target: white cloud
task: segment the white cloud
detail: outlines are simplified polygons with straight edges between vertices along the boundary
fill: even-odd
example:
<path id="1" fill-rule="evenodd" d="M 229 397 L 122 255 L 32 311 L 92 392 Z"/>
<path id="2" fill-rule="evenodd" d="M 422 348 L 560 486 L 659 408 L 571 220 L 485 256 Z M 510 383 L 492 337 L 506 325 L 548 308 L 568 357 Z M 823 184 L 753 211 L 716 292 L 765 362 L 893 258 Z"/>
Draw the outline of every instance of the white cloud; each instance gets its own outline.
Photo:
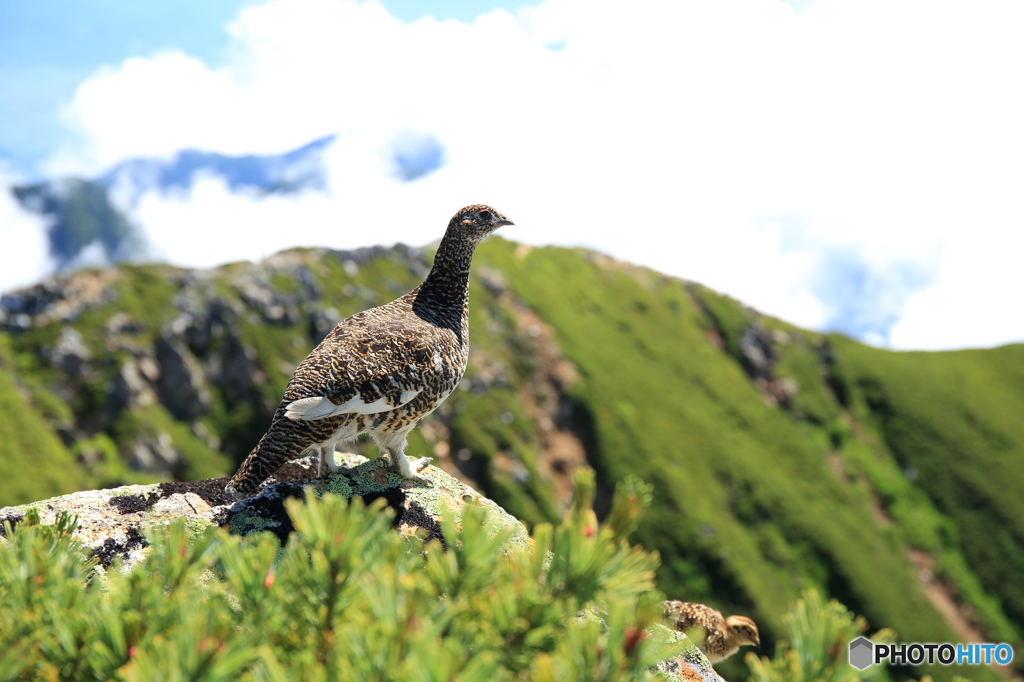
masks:
<path id="1" fill-rule="evenodd" d="M 425 19 L 403 25 L 377 4 L 337 0 L 277 0 L 244 10 L 231 27 L 231 59 L 216 68 L 175 52 L 127 61 L 84 82 L 65 114 L 81 139 L 54 159 L 54 168 L 94 172 L 130 156 L 168 155 L 185 146 L 236 154 L 281 152 L 331 132 L 340 135 L 329 156 L 331 192 L 262 200 L 231 194 L 210 180 L 185 197 L 146 196 L 137 211 L 152 241 L 171 261 L 194 264 L 253 258 L 295 244 L 353 245 L 432 241 L 457 207 L 484 200 L 516 220 L 507 237 L 537 243 L 582 244 L 683 277 L 695 279 L 799 324 L 821 326 L 832 314 L 819 286 L 821 265 L 841 249 L 855 254 L 884 289 L 890 273 L 909 268 L 925 273 L 931 285 L 913 292 L 889 340 L 897 347 L 947 347 L 1024 340 L 1024 316 L 981 314 L 987 305 L 1011 309 L 1022 288 L 1012 269 L 993 273 L 992 263 L 1009 268 L 1005 247 L 1023 228 L 1024 99 L 1016 86 L 1024 80 L 1024 4 L 1010 0 L 980 0 L 971 3 L 918 0 L 820 0 L 798 13 L 778 0 L 690 2 L 548 0 L 515 16 L 500 10 L 480 17 L 471 25 Z M 386 156 L 397 137 L 410 130 L 432 135 L 444 146 L 446 166 L 411 183 L 398 182 Z M 984 304 L 971 310 L 971 332 L 952 330 L 941 302 L 953 293 Z M 803 234 L 795 246 L 776 222 L 799 215 Z M 886 301 L 886 315 L 902 307 L 899 298 Z"/>
<path id="2" fill-rule="evenodd" d="M 10 190 L 14 180 L 0 169 L 0 292 L 5 292 L 18 287 L 28 285 L 38 281 L 40 274 L 52 272 L 55 266 L 48 254 L 49 245 L 47 235 L 48 226 L 43 218 L 22 208 Z"/>
<path id="3" fill-rule="evenodd" d="M 1024 307 L 1024 272 L 1020 260 L 1024 252 L 1024 232 L 1020 220 L 1013 224 L 988 223 L 988 229 L 977 232 L 966 230 L 948 241 L 940 258 L 942 263 L 938 270 L 941 274 L 932 286 L 909 295 L 903 317 L 893 326 L 890 342 L 896 347 L 934 350 L 949 348 L 996 345 L 1024 340 L 1021 311 Z M 989 215 L 983 208 L 977 217 L 979 222 L 998 221 L 998 217 Z"/>

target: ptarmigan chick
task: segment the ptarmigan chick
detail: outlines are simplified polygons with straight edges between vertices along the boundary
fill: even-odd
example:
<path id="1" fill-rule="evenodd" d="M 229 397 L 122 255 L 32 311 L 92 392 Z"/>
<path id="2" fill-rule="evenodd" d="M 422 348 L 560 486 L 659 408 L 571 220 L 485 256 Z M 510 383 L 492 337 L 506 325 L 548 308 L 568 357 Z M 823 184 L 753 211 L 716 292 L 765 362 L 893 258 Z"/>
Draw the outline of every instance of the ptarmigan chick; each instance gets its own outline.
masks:
<path id="1" fill-rule="evenodd" d="M 665 616 L 672 628 L 687 634 L 713 665 L 736 653 L 740 646 L 747 645 L 760 646 L 759 635 L 756 624 L 746 616 L 733 615 L 726 618 L 719 611 L 701 604 L 669 600 L 664 602 Z M 702 633 L 689 634 L 696 628 L 702 629 Z"/>
<path id="2" fill-rule="evenodd" d="M 430 463 L 429 456 L 409 461 L 404 454 L 408 433 L 452 392 L 463 375 L 468 361 L 468 283 L 471 261 L 477 244 L 495 229 L 514 223 L 486 205 L 472 205 L 459 210 L 451 220 L 437 251 L 431 271 L 419 287 L 390 303 L 358 313 L 340 322 L 295 370 L 268 430 L 226 486 L 226 491 L 237 496 L 247 495 L 285 462 L 316 451 L 319 455 L 318 476 L 346 471 L 334 461 L 335 444 L 368 432 L 390 459 L 392 469 L 407 479 L 430 483 L 418 471 Z"/>

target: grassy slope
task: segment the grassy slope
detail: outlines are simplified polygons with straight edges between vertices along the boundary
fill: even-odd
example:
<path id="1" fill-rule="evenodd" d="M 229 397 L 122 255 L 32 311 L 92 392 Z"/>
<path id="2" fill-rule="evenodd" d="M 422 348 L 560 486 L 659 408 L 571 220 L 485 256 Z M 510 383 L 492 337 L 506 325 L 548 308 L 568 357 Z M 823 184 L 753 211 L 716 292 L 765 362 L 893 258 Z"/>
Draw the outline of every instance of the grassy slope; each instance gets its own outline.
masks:
<path id="1" fill-rule="evenodd" d="M 1024 623 L 1024 465 L 1024 434 L 1021 430 L 1024 412 L 1024 346 L 1016 345 L 987 350 L 971 350 L 943 353 L 891 353 L 863 346 L 844 339 L 834 340 L 853 397 L 880 430 L 900 467 L 910 472 L 941 513 L 953 522 L 944 532 L 950 546 L 960 550 L 987 593 L 999 595 L 1005 614 L 1016 624 Z M 960 557 L 950 555 L 940 568 L 955 574 Z"/>
<path id="2" fill-rule="evenodd" d="M 77 489 L 86 483 L 86 477 L 76 465 L 72 455 L 53 431 L 42 412 L 51 411 L 51 416 L 59 418 L 53 411 L 60 411 L 61 403 L 41 389 L 18 386 L 5 340 L 0 338 L 0 481 L 4 482 L 0 494 L 0 507 L 25 500 L 42 499 Z"/>
<path id="3" fill-rule="evenodd" d="M 953 636 L 923 595 L 905 551 L 911 544 L 905 527 L 880 522 L 872 512 L 875 492 L 867 479 L 837 477 L 826 458 L 837 449 L 841 457 L 870 448 L 871 437 L 853 438 L 843 420 L 850 415 L 827 388 L 810 343 L 790 326 L 761 318 L 761 322 L 790 332 L 794 339 L 784 351 L 778 370 L 797 379 L 801 387 L 793 413 L 766 404 L 734 358 L 708 342 L 708 329 L 717 325 L 727 345 L 736 347 L 739 327 L 752 316 L 739 305 L 706 290 L 642 270 L 611 265 L 587 253 L 537 248 L 518 258 L 511 244 L 489 243 L 480 258 L 503 269 L 514 292 L 556 328 L 562 349 L 581 372 L 576 399 L 591 408 L 599 449 L 595 463 L 606 484 L 634 472 L 657 485 L 657 503 L 640 533 L 644 543 L 663 552 L 660 586 L 669 596 L 753 606 L 760 619 L 779 632 L 777 617 L 802 586 L 818 584 L 878 625 L 895 627 L 904 641 L 946 641 Z M 919 369 L 919 383 L 928 386 L 930 377 Z M 717 316 L 708 315 L 704 309 L 718 306 Z M 927 521 L 942 524 L 934 513 Z M 987 673 L 971 671 L 976 680 Z"/>

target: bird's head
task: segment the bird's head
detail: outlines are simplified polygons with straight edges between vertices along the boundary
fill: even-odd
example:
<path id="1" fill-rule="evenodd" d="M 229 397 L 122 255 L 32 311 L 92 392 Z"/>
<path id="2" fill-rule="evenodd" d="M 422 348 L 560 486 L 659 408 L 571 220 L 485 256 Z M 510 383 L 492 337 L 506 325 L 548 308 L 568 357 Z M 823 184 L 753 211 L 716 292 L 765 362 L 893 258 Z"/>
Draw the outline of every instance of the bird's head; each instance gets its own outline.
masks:
<path id="1" fill-rule="evenodd" d="M 449 232 L 453 231 L 461 237 L 474 242 L 478 242 L 495 230 L 502 226 L 515 224 L 513 222 L 489 206 L 483 205 L 473 205 L 462 208 L 454 215 L 449 224 Z"/>
<path id="2" fill-rule="evenodd" d="M 758 647 L 760 646 L 759 633 L 756 625 L 751 619 L 744 616 L 733 615 L 726 618 L 726 625 L 731 628 L 737 637 L 737 642 L 740 646 L 749 644 Z"/>

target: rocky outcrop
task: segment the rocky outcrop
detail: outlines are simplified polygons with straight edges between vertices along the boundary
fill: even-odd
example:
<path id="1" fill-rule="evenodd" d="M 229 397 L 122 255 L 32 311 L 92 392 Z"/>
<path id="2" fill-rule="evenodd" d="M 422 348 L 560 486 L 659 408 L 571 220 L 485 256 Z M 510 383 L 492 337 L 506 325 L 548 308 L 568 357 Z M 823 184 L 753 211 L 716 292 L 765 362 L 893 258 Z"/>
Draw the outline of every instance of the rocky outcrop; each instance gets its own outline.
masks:
<path id="1" fill-rule="evenodd" d="M 199 362 L 185 344 L 175 337 L 161 336 L 157 341 L 155 347 L 157 359 L 160 369 L 157 381 L 157 386 L 161 401 L 176 418 L 183 420 L 192 420 L 204 414 L 209 406 L 210 399 L 205 387 L 204 377 Z"/>
<path id="2" fill-rule="evenodd" d="M 76 538 L 107 567 L 117 557 L 130 566 L 145 554 L 146 536 L 163 525 L 181 518 L 195 531 L 211 525 L 228 528 L 232 533 L 244 535 L 260 531 L 273 532 L 283 543 L 294 529 L 284 507 L 284 500 L 293 497 L 301 498 L 309 485 L 319 493 L 331 492 L 348 498 L 359 497 L 368 503 L 382 497 L 396 513 L 395 524 L 400 533 L 443 541 L 440 525 L 441 509 L 449 509 L 460 515 L 467 502 L 477 500 L 491 511 L 493 522 L 514 530 L 510 543 L 515 546 L 525 546 L 527 541 L 525 527 L 491 500 L 436 468 L 428 469 L 428 476 L 436 483 L 432 487 L 409 485 L 388 469 L 386 457 L 369 460 L 357 454 L 339 455 L 345 465 L 354 467 L 356 474 L 353 478 L 340 475 L 327 479 L 316 479 L 316 459 L 311 457 L 292 461 L 266 481 L 257 495 L 239 501 L 224 493 L 225 478 L 198 481 L 123 486 L 111 489 L 79 492 L 33 503 L 0 509 L 0 535 L 5 521 L 16 527 L 30 508 L 38 511 L 42 524 L 53 523 L 62 511 L 78 517 Z"/>

